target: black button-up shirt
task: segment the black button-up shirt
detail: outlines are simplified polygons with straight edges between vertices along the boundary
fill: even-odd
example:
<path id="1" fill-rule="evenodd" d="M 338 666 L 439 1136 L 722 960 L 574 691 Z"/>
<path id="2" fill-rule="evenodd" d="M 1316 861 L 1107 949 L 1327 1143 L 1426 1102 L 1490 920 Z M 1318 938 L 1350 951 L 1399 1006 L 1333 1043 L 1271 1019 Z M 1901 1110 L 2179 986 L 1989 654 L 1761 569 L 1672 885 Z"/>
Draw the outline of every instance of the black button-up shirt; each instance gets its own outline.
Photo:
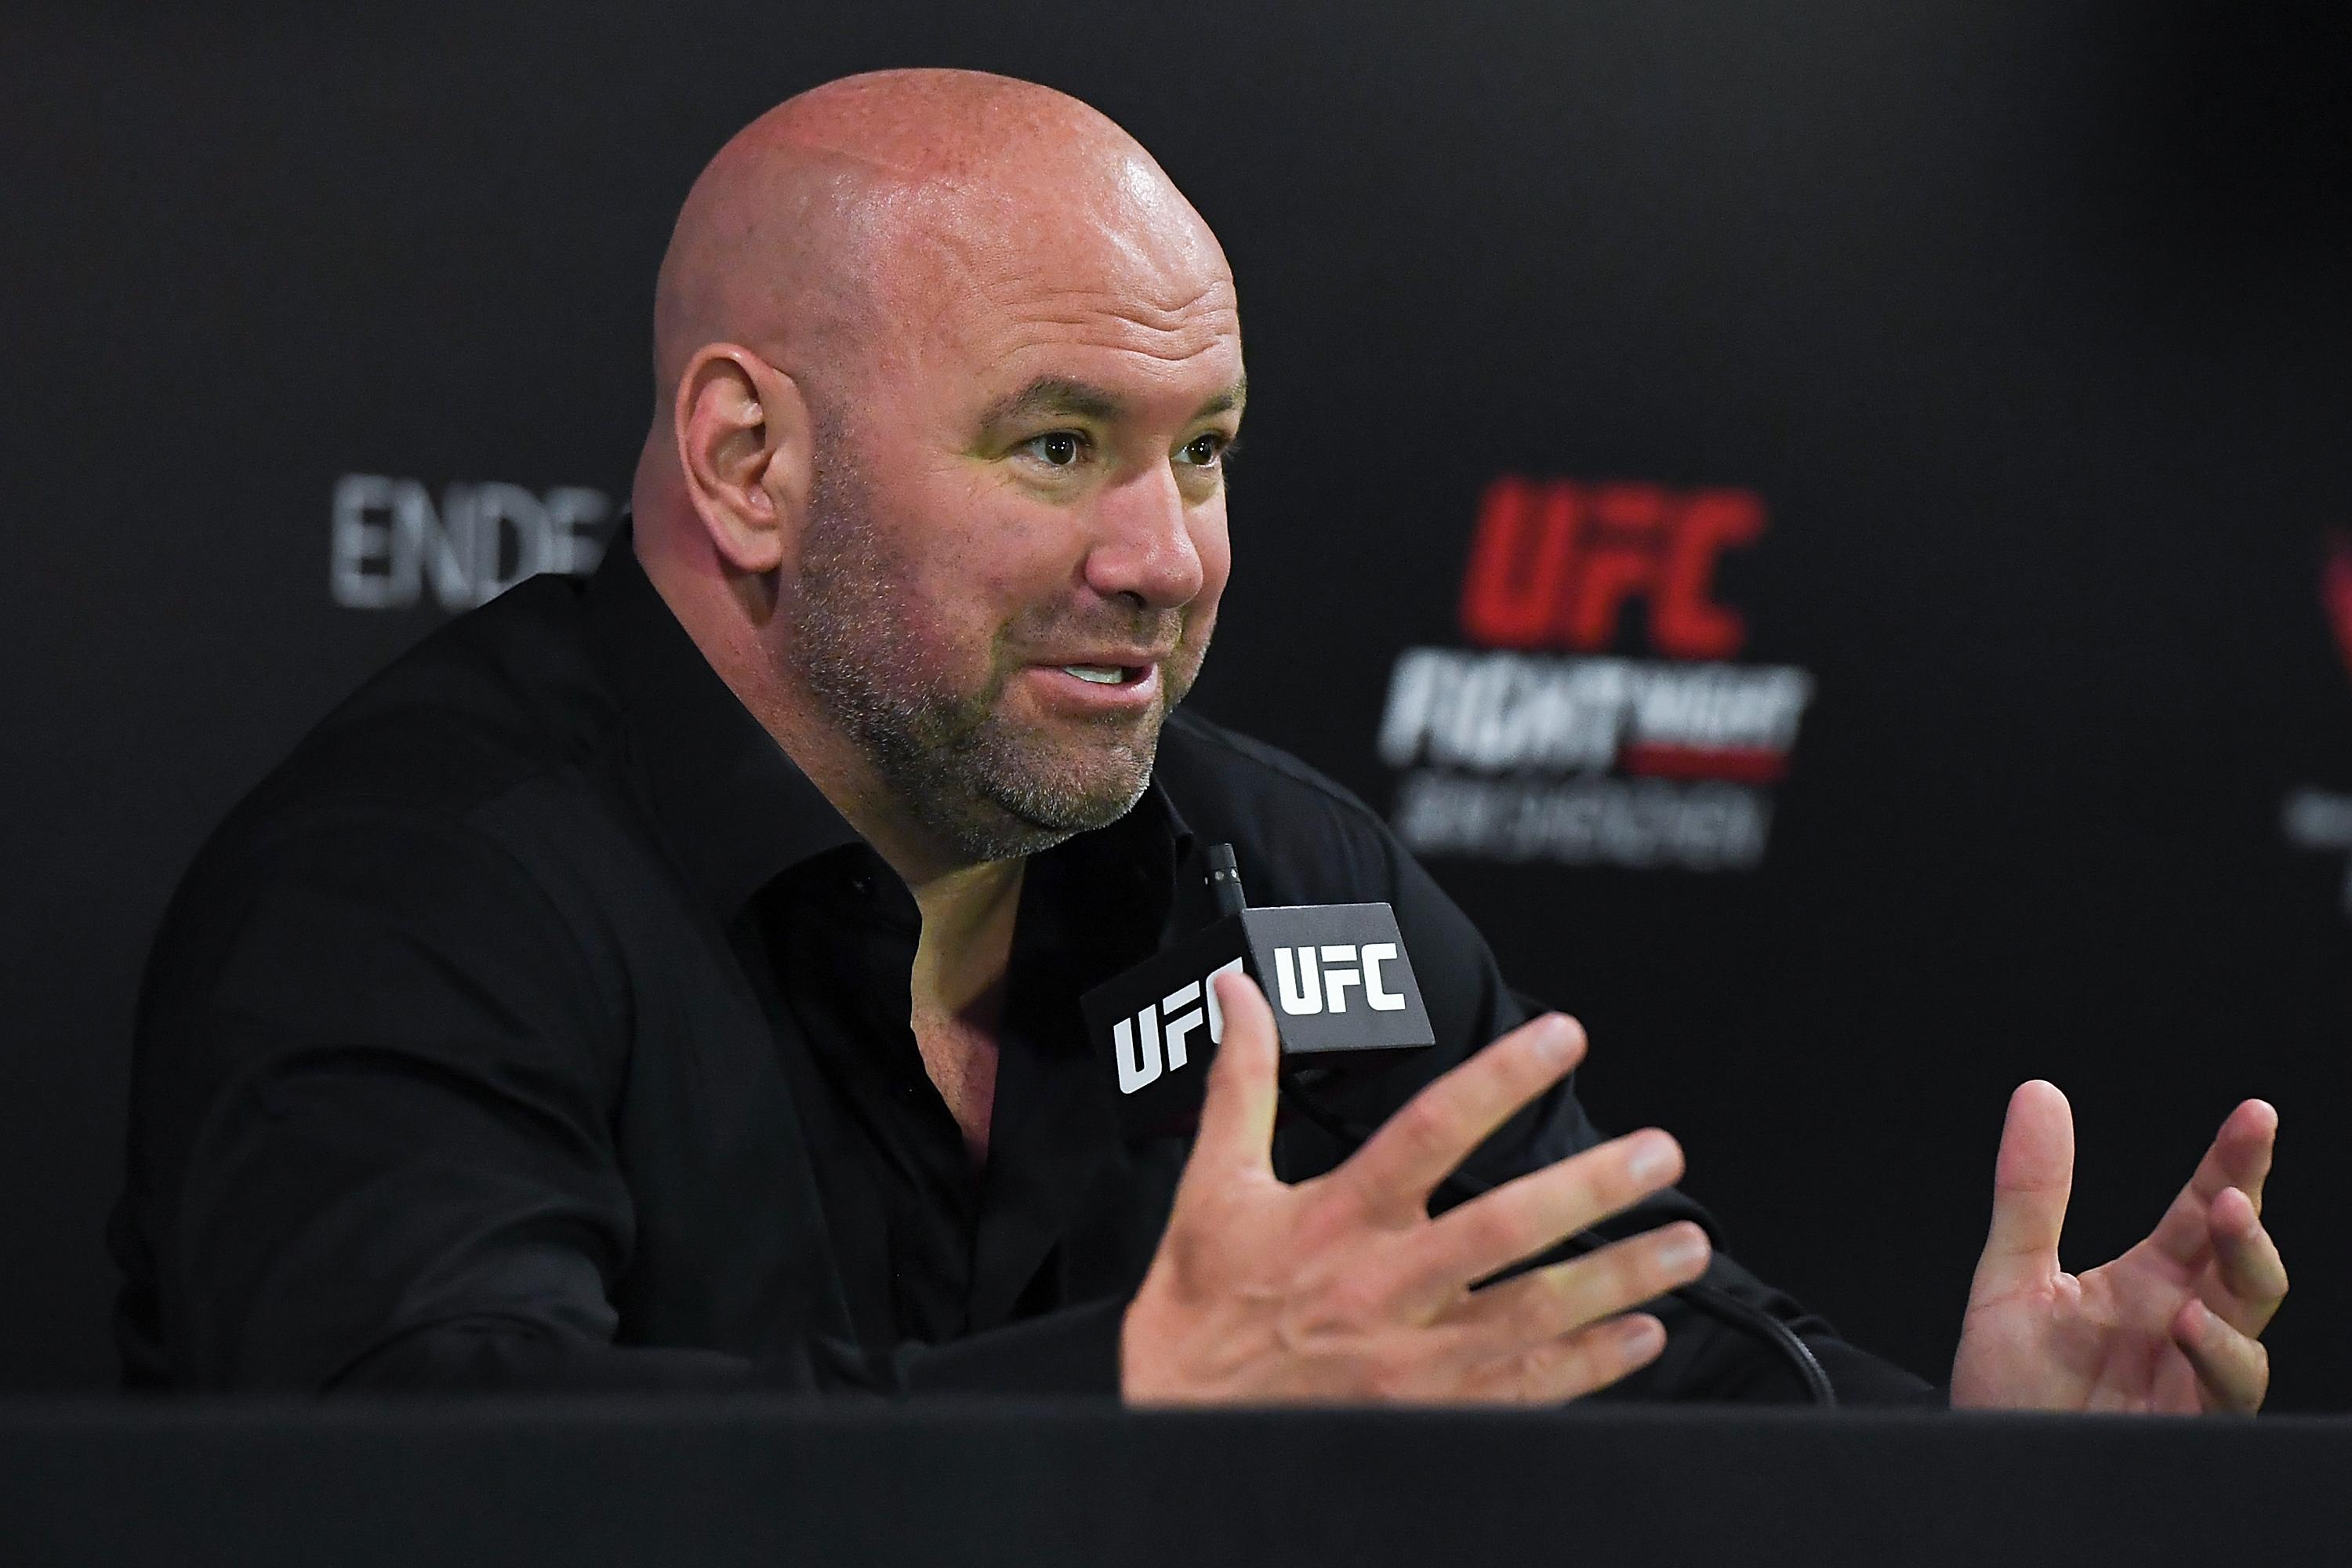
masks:
<path id="1" fill-rule="evenodd" d="M 1077 995 L 1210 919 L 1199 848 L 1231 841 L 1255 902 L 1391 902 L 1429 1007 L 1438 1046 L 1347 1090 L 1349 1113 L 1369 1123 L 1526 1015 L 1476 932 L 1366 807 L 1290 757 L 1181 712 L 1165 728 L 1153 787 L 1123 820 L 1030 859 L 1002 1016 L 989 1162 L 977 1173 L 918 1053 L 908 1018 L 919 919 L 911 896 L 719 680 L 646 579 L 625 534 L 592 582 L 536 578 L 428 638 L 331 714 L 214 835 L 180 888 L 151 958 L 139 1018 L 127 1187 L 111 1235 L 126 1279 L 117 1321 L 130 1383 L 208 1388 L 778 1387 L 1116 1393 L 1118 1325 L 1163 1229 L 1186 1141 L 1122 1139 L 1105 1072 L 1086 1048 Z M 1763 1347 L 1668 1304 L 1669 1351 L 1620 1395 L 1790 1397 L 1796 1386 Z M 1598 1138 L 1565 1085 L 1505 1127 L 1472 1160 L 1490 1182 L 1570 1154 Z M 1787 1300 L 1719 1258 L 1713 1280 L 1800 1324 L 1850 1397 L 1909 1394 L 1919 1383 L 1842 1345 Z M 1293 1179 L 1328 1168 L 1347 1152 L 1310 1126 L 1277 1133 L 1276 1168 Z M 1653 1207 L 1697 1215 L 1674 1194 Z"/>

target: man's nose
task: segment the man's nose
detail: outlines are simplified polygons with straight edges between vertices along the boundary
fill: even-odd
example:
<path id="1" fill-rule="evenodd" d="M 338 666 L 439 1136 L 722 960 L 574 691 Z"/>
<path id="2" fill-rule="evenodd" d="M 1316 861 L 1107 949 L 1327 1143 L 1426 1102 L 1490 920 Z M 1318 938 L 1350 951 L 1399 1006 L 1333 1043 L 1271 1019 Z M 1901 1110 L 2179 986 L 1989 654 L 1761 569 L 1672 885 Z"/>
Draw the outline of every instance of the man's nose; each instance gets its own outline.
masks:
<path id="1" fill-rule="evenodd" d="M 1177 608 L 1192 601 L 1204 586 L 1204 567 L 1194 535 L 1194 510 L 1187 505 L 1171 468 L 1161 464 L 1105 489 L 1098 504 L 1095 539 L 1083 568 L 1087 584 L 1106 597 L 1126 597 L 1150 609 Z"/>

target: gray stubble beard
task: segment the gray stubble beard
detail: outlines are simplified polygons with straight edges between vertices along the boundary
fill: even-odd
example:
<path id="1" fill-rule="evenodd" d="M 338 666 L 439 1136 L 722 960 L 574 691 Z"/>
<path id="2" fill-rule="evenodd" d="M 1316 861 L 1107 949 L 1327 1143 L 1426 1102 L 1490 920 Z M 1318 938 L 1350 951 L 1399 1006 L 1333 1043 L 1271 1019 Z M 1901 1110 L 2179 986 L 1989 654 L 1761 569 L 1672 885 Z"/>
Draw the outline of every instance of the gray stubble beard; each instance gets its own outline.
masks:
<path id="1" fill-rule="evenodd" d="M 1098 771 L 1053 755 L 1055 747 L 1009 723 L 998 710 L 1010 679 L 1022 668 L 1013 651 L 1045 640 L 1063 617 L 1035 612 L 998 631 L 989 681 L 976 695 L 949 689 L 908 630 L 892 575 L 898 558 L 873 518 L 867 486 L 836 431 L 822 431 L 799 575 L 794 644 L 807 687 L 872 763 L 885 789 L 952 854 L 974 865 L 1034 854 L 1125 816 L 1150 786 L 1161 724 L 1190 687 L 1163 664 L 1161 700 L 1149 716 L 1104 721 L 1117 735 L 1099 748 L 1081 746 L 1080 757 L 1100 756 L 1109 767 Z M 1172 612 L 1137 609 L 1114 626 L 1090 623 L 1089 630 L 1150 643 Z"/>

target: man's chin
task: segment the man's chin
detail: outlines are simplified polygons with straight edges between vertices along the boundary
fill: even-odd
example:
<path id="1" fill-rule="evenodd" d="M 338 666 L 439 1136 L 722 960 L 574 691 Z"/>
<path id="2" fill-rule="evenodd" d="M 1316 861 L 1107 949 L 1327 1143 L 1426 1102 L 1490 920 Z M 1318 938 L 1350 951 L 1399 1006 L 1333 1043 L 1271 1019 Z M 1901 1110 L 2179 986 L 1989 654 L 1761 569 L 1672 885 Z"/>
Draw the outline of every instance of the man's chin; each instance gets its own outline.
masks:
<path id="1" fill-rule="evenodd" d="M 958 858 L 969 863 L 1001 861 L 1041 853 L 1081 834 L 1108 826 L 1130 811 L 1148 787 L 1148 777 L 1143 784 L 1114 795 L 1096 794 L 1080 796 L 1060 789 L 1009 789 L 999 780 L 986 794 L 958 813 L 926 812 L 931 828 Z"/>
<path id="2" fill-rule="evenodd" d="M 1147 792 L 1151 777 L 1148 767 L 1140 772 L 1125 774 L 1115 780 L 1095 779 L 1081 784 L 1072 780 L 1039 781 L 991 792 L 992 801 L 1008 819 L 1008 827 L 1016 823 L 1028 829 L 1068 836 L 1106 827 L 1126 816 Z"/>
<path id="3" fill-rule="evenodd" d="M 1126 816 L 1150 788 L 1163 711 L 1071 724 L 1055 721 L 1014 723 L 1003 712 L 967 746 L 955 749 L 950 765 L 927 779 L 905 777 L 898 793 L 918 806 L 933 829 L 972 859 L 993 860 L 1036 853 L 1079 834 L 1108 826 Z"/>

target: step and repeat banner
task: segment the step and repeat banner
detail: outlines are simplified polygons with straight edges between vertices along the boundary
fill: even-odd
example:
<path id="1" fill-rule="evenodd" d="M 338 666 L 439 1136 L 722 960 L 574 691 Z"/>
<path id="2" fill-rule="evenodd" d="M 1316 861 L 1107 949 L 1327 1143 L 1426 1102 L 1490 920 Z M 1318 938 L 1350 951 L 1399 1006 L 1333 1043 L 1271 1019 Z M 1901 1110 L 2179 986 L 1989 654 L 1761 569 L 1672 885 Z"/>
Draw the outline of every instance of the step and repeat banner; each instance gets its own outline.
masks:
<path id="1" fill-rule="evenodd" d="M 1237 270 L 1254 396 L 1231 484 L 1236 575 L 1196 703 L 1327 771 L 1380 812 L 1486 931 L 1517 984 L 1583 1016 L 1595 1040 L 1580 1088 L 1605 1124 L 1674 1129 L 1735 1253 L 1875 1350 L 1940 1378 L 1957 1332 L 2008 1090 L 2039 1075 L 2073 1097 L 2081 1148 L 2066 1261 L 2087 1268 L 2145 1235 L 2236 1100 L 2263 1095 L 2284 1118 L 2268 1215 L 2296 1282 L 2272 1337 L 2278 1408 L 2352 1409 L 2351 1270 L 2332 1243 L 2352 1211 L 2352 1148 L 2334 1134 L 2352 1075 L 2352 32 L 2319 7 L 1620 5 L 1146 6 L 1088 18 L 938 5 L 559 7 L 502 0 L 370 17 L 276 7 L 20 6 L 0 22 L 9 570 L 0 576 L 7 769 L 0 1043 L 0 1388 L 100 1388 L 113 1377 L 103 1218 L 118 1187 L 127 1047 L 140 963 L 169 891 L 207 829 L 342 693 L 429 629 L 537 573 L 589 571 L 612 534 L 647 417 L 650 285 L 674 209 L 701 163 L 744 120 L 816 80 L 894 63 L 968 65 L 1039 79 L 1096 102 L 1150 146 L 1222 236 Z"/>

